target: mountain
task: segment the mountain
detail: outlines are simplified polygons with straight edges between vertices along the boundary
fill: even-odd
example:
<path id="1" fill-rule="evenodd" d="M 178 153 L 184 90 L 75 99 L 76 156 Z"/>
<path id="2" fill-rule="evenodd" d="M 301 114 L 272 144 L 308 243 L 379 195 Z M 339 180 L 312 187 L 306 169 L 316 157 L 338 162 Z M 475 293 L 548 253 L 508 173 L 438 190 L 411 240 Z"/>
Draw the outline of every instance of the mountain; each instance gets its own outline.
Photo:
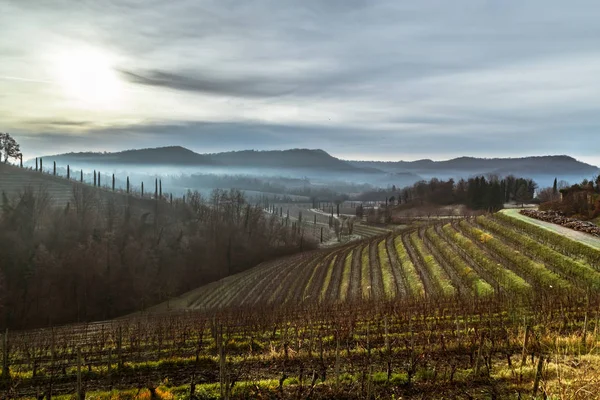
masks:
<path id="1" fill-rule="evenodd" d="M 209 157 L 199 154 L 180 146 L 169 146 L 171 147 L 149 148 L 123 151 L 110 153 L 106 152 L 102 153 L 88 152 L 72 153 L 44 156 L 42 157 L 46 163 L 55 161 L 59 164 L 123 164 L 152 165 L 183 165 L 187 166 L 194 165 L 211 165 L 213 162 Z"/>
<path id="2" fill-rule="evenodd" d="M 375 168 L 391 173 L 398 172 L 411 172 L 426 177 L 430 176 L 445 177 L 466 177 L 479 174 L 495 174 L 501 176 L 512 174 L 521 176 L 536 177 L 542 176 L 563 177 L 564 179 L 578 177 L 590 177 L 600 173 L 600 168 L 587 164 L 565 155 L 542 156 L 515 158 L 489 158 L 461 157 L 443 161 L 433 161 L 428 159 L 413 161 L 381 162 L 375 161 L 348 161 L 353 165 L 358 167 Z"/>
<path id="3" fill-rule="evenodd" d="M 334 157 L 322 150 L 304 149 L 294 149 L 278 151 L 261 151 L 249 150 L 208 154 L 199 154 L 180 146 L 173 146 L 169 147 L 151 148 L 110 153 L 95 153 L 91 152 L 77 153 L 67 153 L 42 157 L 46 165 L 54 161 L 61 165 L 69 164 L 74 165 L 85 164 L 104 165 L 109 164 L 134 165 L 203 166 L 255 168 L 298 169 L 322 169 L 333 172 L 374 173 L 381 173 L 381 171 L 371 168 L 363 168 L 359 166 L 354 166 L 347 162 Z"/>
<path id="4" fill-rule="evenodd" d="M 281 168 L 304 169 L 326 169 L 330 171 L 362 172 L 360 173 L 373 172 L 373 170 L 351 165 L 352 164 L 334 157 L 322 150 L 318 149 L 289 149 L 291 150 L 273 151 L 261 151 L 249 150 L 210 154 L 206 155 L 217 164 L 228 166 L 262 168 Z"/>

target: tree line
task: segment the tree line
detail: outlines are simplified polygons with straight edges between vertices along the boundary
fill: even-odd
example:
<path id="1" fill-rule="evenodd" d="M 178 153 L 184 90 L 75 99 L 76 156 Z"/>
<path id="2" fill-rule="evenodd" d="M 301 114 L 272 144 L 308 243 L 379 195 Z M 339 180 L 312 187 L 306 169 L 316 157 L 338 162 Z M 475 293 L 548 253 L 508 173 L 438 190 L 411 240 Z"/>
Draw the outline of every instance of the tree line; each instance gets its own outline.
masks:
<path id="1" fill-rule="evenodd" d="M 162 201 L 138 199 L 119 194 L 102 193 L 89 186 L 73 183 L 72 200 L 63 208 L 52 208 L 50 194 L 43 188 L 28 187 L 11 199 L 3 193 L 0 221 L 0 328 L 25 328 L 74 322 L 107 319 L 143 309 L 200 286 L 254 266 L 263 261 L 317 246 L 300 234 L 282 225 L 280 221 L 265 214 L 260 207 L 248 203 L 242 192 L 235 190 L 215 190 L 207 198 L 196 192 L 187 192 L 185 204 L 180 199 L 171 204 Z"/>
<path id="2" fill-rule="evenodd" d="M 360 200 L 385 200 L 387 205 L 396 205 L 419 206 L 428 205 L 443 206 L 459 204 L 463 204 L 473 210 L 480 210 L 495 211 L 503 208 L 504 203 L 513 202 L 524 204 L 533 200 L 537 185 L 533 180 L 510 175 L 503 178 L 495 176 L 478 176 L 467 179 L 461 179 L 457 181 L 453 179 L 443 180 L 434 177 L 428 181 L 422 180 L 399 190 L 394 186 L 390 189 L 364 193 L 356 199 Z"/>

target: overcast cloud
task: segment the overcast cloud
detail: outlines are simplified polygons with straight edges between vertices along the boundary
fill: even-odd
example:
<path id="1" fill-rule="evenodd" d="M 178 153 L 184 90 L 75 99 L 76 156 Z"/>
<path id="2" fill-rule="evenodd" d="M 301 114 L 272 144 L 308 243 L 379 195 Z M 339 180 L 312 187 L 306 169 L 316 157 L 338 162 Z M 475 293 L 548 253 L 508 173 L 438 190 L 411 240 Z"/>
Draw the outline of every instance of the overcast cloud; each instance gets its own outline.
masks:
<path id="1" fill-rule="evenodd" d="M 322 148 L 339 157 L 358 159 L 440 159 L 463 155 L 502 156 L 565 154 L 600 165 L 600 73 L 600 4 L 594 1 L 373 1 L 351 0 L 265 1 L 33 0 L 0 2 L 0 131 L 11 131 L 23 144 L 26 156 L 68 151 L 109 150 L 179 144 L 200 152 L 246 149 Z M 103 69 L 92 67 L 80 58 L 97 60 Z M 77 68 L 93 70 L 79 74 Z"/>

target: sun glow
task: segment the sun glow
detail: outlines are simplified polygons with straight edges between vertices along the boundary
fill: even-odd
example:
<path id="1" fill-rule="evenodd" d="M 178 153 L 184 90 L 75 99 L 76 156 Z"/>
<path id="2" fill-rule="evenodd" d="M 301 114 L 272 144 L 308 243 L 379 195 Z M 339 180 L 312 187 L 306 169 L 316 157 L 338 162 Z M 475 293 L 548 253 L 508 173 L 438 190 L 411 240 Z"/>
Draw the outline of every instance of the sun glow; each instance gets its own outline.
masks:
<path id="1" fill-rule="evenodd" d="M 114 108 L 118 106 L 122 97 L 122 85 L 108 55 L 96 50 L 70 50 L 55 55 L 55 70 L 58 82 L 66 95 L 80 105 L 95 108 Z"/>

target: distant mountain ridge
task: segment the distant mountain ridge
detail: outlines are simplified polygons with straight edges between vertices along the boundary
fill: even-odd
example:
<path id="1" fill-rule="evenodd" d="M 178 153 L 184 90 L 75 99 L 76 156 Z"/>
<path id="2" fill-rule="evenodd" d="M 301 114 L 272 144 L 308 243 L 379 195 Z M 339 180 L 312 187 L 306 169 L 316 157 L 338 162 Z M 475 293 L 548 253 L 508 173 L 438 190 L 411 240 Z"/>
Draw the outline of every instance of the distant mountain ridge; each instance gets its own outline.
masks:
<path id="1" fill-rule="evenodd" d="M 502 176 L 510 174 L 559 175 L 568 175 L 575 174 L 592 175 L 600 172 L 598 167 L 579 161 L 572 157 L 564 155 L 551 155 L 549 156 L 535 156 L 516 158 L 486 158 L 462 157 L 441 161 L 435 161 L 427 159 L 412 161 L 382 162 L 376 161 L 349 161 L 352 165 L 375 168 L 388 172 L 397 172 L 401 171 L 427 175 L 433 172 L 441 171 L 450 172 L 464 172 L 478 174 L 496 174 Z"/>
<path id="2" fill-rule="evenodd" d="M 382 172 L 353 165 L 345 161 L 334 157 L 321 149 L 298 149 L 263 151 L 249 150 L 204 154 L 200 154 L 180 146 L 170 146 L 168 147 L 150 148 L 108 153 L 81 152 L 45 156 L 41 157 L 47 162 L 55 161 L 61 164 L 122 164 L 151 165 L 237 167 L 256 168 L 315 169 L 326 169 L 332 171 L 363 173 Z"/>
<path id="3" fill-rule="evenodd" d="M 96 153 L 90 152 L 61 154 L 43 157 L 46 165 L 55 160 L 57 164 L 132 165 L 150 166 L 221 167 L 256 169 L 306 170 L 378 176 L 390 176 L 403 177 L 405 182 L 418 180 L 436 176 L 440 178 L 459 177 L 487 174 L 494 174 L 504 176 L 511 174 L 533 178 L 555 176 L 567 178 L 588 177 L 600 174 L 600 168 L 581 162 L 572 157 L 564 155 L 538 156 L 515 158 L 489 158 L 461 157 L 442 161 L 424 160 L 387 162 L 375 161 L 356 161 L 339 159 L 320 149 L 267 150 L 263 151 L 251 150 L 201 154 L 180 146 L 140 149 L 109 153 Z"/>

